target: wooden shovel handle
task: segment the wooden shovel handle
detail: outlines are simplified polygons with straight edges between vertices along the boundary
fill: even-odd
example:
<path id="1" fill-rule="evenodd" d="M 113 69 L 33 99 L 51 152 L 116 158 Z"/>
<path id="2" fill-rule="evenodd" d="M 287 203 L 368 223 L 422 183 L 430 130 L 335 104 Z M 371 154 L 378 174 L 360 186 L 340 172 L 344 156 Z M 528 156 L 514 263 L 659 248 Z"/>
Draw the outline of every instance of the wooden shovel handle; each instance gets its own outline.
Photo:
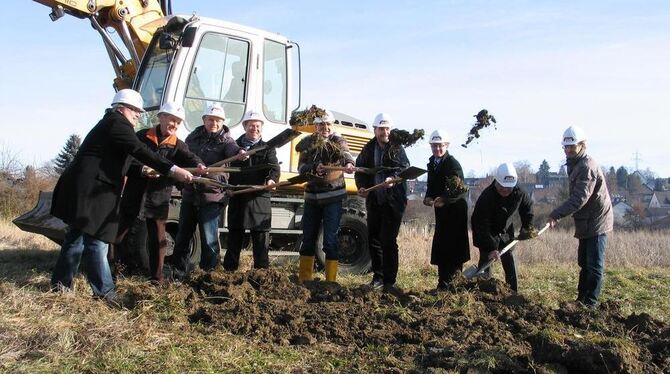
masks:
<path id="1" fill-rule="evenodd" d="M 248 193 L 261 191 L 266 190 L 271 190 L 271 189 L 289 185 L 292 183 L 287 181 L 283 181 L 271 185 L 267 185 L 255 187 L 252 187 L 244 189 L 233 191 L 230 193 L 233 195 L 243 194 Z"/>
<path id="2" fill-rule="evenodd" d="M 372 191 L 378 190 L 382 188 L 386 185 L 398 183 L 403 181 L 403 178 L 396 177 L 396 178 L 391 179 L 390 181 L 386 181 L 375 185 L 369 188 L 365 189 L 365 192 L 368 193 Z"/>
<path id="3" fill-rule="evenodd" d="M 239 154 L 236 155 L 217 162 L 208 166 L 208 168 L 221 166 L 222 165 L 229 163 L 238 159 Z M 246 152 L 246 156 L 250 156 L 256 153 L 266 149 L 265 145 L 260 147 L 256 148 L 250 150 Z"/>

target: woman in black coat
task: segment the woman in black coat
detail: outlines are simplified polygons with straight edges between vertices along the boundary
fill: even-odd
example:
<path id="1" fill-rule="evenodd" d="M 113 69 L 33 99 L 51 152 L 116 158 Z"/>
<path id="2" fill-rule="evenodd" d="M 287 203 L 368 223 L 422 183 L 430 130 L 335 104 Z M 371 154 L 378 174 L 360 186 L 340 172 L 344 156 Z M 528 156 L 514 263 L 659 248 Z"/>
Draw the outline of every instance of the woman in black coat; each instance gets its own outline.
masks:
<path id="1" fill-rule="evenodd" d="M 229 231 L 228 238 L 228 247 L 225 254 L 223 263 L 224 269 L 231 271 L 237 270 L 239 266 L 239 260 L 245 229 L 250 230 L 253 252 L 254 268 L 269 268 L 269 252 L 271 221 L 272 216 L 271 205 L 271 198 L 269 190 L 253 192 L 232 196 L 229 202 L 227 225 Z M 252 154 L 246 161 L 237 160 L 230 165 L 240 167 L 271 164 L 276 166 L 251 172 L 231 174 L 230 183 L 236 185 L 263 185 L 270 186 L 279 181 L 280 171 L 275 149 L 271 148 Z M 248 151 L 261 147 L 266 144 L 261 138 L 263 123 L 262 117 L 258 112 L 250 111 L 245 116 L 243 123 L 245 133 L 236 140 L 237 144 L 242 148 Z"/>
<path id="2" fill-rule="evenodd" d="M 458 272 L 462 271 L 462 265 L 470 259 L 468 229 L 466 193 L 463 187 L 463 173 L 459 162 L 447 152 L 449 143 L 445 132 L 437 130 L 431 134 L 430 145 L 433 154 L 430 158 L 427 166 L 428 174 L 427 189 L 424 201 L 425 205 L 434 207 L 436 221 L 431 253 L 431 264 L 438 266 L 438 289 L 446 288 Z"/>

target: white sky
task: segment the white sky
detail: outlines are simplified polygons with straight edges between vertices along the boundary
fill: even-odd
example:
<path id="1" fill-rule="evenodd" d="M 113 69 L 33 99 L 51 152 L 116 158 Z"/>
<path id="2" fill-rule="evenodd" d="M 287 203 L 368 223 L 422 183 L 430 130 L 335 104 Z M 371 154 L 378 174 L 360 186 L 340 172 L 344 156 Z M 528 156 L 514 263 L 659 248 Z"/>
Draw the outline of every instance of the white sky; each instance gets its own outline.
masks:
<path id="1" fill-rule="evenodd" d="M 634 152 L 640 152 L 640 169 L 649 168 L 661 176 L 670 177 L 670 164 L 666 160 L 670 130 L 667 110 L 670 97 L 670 2 L 664 1 L 338 1 L 198 1 L 174 0 L 174 12 L 219 18 L 284 34 L 302 46 L 303 106 L 312 103 L 370 121 L 379 112 L 389 112 L 401 128 L 446 129 L 452 138 L 451 152 L 460 161 L 466 174 L 482 175 L 502 162 L 526 160 L 536 169 L 544 158 L 556 172 L 563 158 L 560 141 L 563 130 L 570 125 L 581 125 L 587 132 L 590 153 L 603 166 L 634 166 Z M 2 113 L 0 147 L 16 152 L 25 163 L 38 165 L 56 156 L 70 133 L 85 135 L 101 116 L 112 95 L 113 72 L 99 37 L 86 21 L 67 16 L 52 24 L 48 17 L 49 9 L 33 1 L 12 2 L 4 5 L 3 14 L 12 16 L 0 24 L 4 50 L 0 65 L 0 109 Z M 465 149 L 461 147 L 477 112 L 484 107 L 498 119 L 498 130 L 484 131 L 481 140 Z M 430 153 L 426 142 L 408 150 L 413 165 L 424 166 Z"/>

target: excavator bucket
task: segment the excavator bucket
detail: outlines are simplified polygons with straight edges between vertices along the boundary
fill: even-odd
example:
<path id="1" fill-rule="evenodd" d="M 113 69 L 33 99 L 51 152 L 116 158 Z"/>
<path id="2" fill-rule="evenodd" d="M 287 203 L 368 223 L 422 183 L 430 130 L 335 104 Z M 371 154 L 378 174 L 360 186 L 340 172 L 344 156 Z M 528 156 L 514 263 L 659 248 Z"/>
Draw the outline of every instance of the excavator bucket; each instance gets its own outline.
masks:
<path id="1" fill-rule="evenodd" d="M 43 235 L 61 245 L 67 230 L 67 225 L 61 220 L 51 215 L 50 211 L 52 200 L 52 192 L 40 192 L 38 201 L 35 207 L 30 211 L 13 220 L 14 224 L 24 231 L 35 233 Z"/>

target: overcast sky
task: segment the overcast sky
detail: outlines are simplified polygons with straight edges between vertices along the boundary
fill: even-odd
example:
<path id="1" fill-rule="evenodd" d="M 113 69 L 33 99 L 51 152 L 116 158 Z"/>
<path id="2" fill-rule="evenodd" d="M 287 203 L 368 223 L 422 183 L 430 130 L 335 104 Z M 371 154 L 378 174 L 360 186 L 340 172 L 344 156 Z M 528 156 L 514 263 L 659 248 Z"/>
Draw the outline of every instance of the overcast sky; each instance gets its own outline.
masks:
<path id="1" fill-rule="evenodd" d="M 501 162 L 527 160 L 536 169 L 544 158 L 556 172 L 564 159 L 560 143 L 563 130 L 572 124 L 581 126 L 587 131 L 588 151 L 601 165 L 635 167 L 634 153 L 639 151 L 639 169 L 649 168 L 661 176 L 670 177 L 668 112 L 670 95 L 670 2 L 662 1 L 228 1 L 174 0 L 173 11 L 184 14 L 195 13 L 281 33 L 302 45 L 303 104 L 316 104 L 371 122 L 377 112 L 389 112 L 401 128 L 445 129 L 452 137 L 451 153 L 460 161 L 466 174 L 483 175 Z M 67 16 L 52 24 L 48 17 L 49 9 L 32 1 L 13 1 L 3 5 L 3 14 L 12 16 L 0 24 L 4 52 L 0 64 L 1 148 L 15 151 L 25 163 L 38 165 L 56 156 L 71 132 L 84 136 L 100 117 L 113 94 L 113 73 L 100 38 L 86 21 Z M 479 109 L 486 108 L 498 119 L 498 129 L 484 131 L 480 140 L 465 149 L 461 147 Z M 408 150 L 413 165 L 424 166 L 431 151 L 425 142 Z"/>

